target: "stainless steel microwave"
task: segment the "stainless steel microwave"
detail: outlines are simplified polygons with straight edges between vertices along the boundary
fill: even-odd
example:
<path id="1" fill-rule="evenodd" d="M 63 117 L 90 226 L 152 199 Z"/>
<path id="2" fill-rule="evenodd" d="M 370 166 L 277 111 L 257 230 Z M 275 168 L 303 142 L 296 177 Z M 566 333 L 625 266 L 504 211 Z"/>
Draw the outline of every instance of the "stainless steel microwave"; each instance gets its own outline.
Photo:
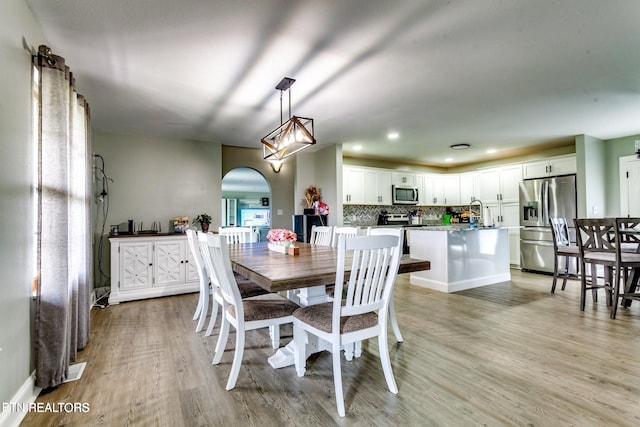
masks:
<path id="1" fill-rule="evenodd" d="M 392 185 L 392 203 L 395 205 L 414 205 L 418 204 L 418 187 L 413 186 Z"/>

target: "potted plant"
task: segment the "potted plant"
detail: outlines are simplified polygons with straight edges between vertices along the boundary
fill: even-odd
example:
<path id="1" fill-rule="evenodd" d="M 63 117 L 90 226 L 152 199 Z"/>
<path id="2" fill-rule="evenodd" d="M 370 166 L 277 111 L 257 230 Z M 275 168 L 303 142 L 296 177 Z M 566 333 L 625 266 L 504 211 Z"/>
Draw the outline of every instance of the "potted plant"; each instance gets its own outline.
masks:
<path id="1" fill-rule="evenodd" d="M 209 214 L 203 213 L 204 214 L 200 214 L 193 219 L 193 224 L 199 223 L 201 228 L 204 233 L 208 232 L 209 226 L 212 220 L 212 218 Z"/>

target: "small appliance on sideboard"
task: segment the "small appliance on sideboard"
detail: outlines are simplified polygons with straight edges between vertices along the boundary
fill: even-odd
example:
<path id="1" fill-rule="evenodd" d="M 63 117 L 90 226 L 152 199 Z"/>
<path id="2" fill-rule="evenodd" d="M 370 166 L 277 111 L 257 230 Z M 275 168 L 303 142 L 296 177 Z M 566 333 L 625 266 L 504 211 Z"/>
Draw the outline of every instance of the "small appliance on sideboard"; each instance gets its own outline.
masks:
<path id="1" fill-rule="evenodd" d="M 327 215 L 313 215 L 305 214 L 303 215 L 292 215 L 292 222 L 293 230 L 297 235 L 297 241 L 309 243 L 310 241 L 311 228 L 315 225 L 324 226 L 328 225 L 328 220 Z"/>

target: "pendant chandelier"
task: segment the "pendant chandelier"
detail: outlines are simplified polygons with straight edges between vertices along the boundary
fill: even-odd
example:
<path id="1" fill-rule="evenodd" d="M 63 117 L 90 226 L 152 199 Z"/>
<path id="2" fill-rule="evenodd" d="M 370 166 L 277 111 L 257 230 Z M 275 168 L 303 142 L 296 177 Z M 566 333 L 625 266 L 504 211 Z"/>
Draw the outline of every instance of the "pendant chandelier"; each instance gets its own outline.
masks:
<path id="1" fill-rule="evenodd" d="M 291 93 L 290 88 L 296 79 L 285 77 L 276 85 L 276 90 L 280 90 L 281 125 L 262 138 L 261 142 L 263 146 L 263 156 L 265 160 L 269 160 L 280 161 L 302 150 L 315 144 L 313 119 L 295 116 L 291 116 Z M 283 91 L 289 91 L 289 119 L 283 123 Z"/>

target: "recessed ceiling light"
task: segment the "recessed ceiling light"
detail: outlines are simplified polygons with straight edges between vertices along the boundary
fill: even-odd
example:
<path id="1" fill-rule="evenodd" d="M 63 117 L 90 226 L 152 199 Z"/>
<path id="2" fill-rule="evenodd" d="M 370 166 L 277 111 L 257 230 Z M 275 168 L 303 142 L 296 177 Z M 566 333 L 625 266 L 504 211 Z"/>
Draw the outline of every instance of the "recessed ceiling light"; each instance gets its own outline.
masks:
<path id="1" fill-rule="evenodd" d="M 492 154 L 496 153 L 497 150 L 492 148 L 493 149 L 488 149 L 487 152 L 487 154 Z"/>
<path id="2" fill-rule="evenodd" d="M 451 149 L 458 150 L 464 150 L 470 148 L 470 144 L 466 143 L 460 143 L 458 144 L 454 144 L 450 146 Z"/>
<path id="3" fill-rule="evenodd" d="M 397 132 L 390 132 L 387 134 L 387 138 L 390 140 L 397 140 L 399 137 L 399 133 Z"/>
<path id="4" fill-rule="evenodd" d="M 361 151 L 363 147 L 362 146 L 362 145 L 357 144 L 359 145 L 355 145 L 352 147 L 353 151 Z"/>
<path id="5" fill-rule="evenodd" d="M 453 158 L 447 158 L 446 157 L 445 162 L 452 162 L 453 160 Z"/>

